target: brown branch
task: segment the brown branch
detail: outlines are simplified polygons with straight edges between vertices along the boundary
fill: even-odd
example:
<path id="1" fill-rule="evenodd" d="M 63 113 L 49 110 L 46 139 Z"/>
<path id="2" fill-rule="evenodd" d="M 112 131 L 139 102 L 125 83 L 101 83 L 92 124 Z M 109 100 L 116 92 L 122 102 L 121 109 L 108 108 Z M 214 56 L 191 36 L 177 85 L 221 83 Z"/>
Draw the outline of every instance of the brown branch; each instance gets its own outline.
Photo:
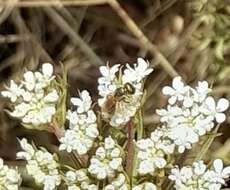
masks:
<path id="1" fill-rule="evenodd" d="M 73 29 L 66 21 L 54 8 L 50 7 L 45 7 L 44 9 L 46 13 L 60 28 L 71 40 L 74 44 L 75 45 L 79 47 L 89 58 L 92 64 L 95 64 L 96 66 L 101 65 L 105 64 L 104 63 L 101 59 L 90 47 L 79 35 L 78 33 L 73 30 Z"/>
<path id="2" fill-rule="evenodd" d="M 156 62 L 160 64 L 171 77 L 177 76 L 178 74 L 176 71 L 164 56 L 158 49 L 155 45 L 150 42 L 150 41 L 144 34 L 132 19 L 127 13 L 120 5 L 117 1 L 118 0 L 108 0 L 109 5 L 113 8 L 120 17 L 122 20 L 126 25 L 132 34 L 137 38 L 140 43 L 142 48 L 148 50 L 152 55 L 155 58 Z"/>
<path id="3" fill-rule="evenodd" d="M 24 1 L 1 1 L 0 4 L 1 7 L 39 7 L 56 6 L 85 6 L 102 5 L 104 4 L 108 1 L 106 0 L 63 0 L 65 1 L 57 0 L 28 0 Z"/>
<path id="4" fill-rule="evenodd" d="M 134 156 L 135 152 L 134 143 L 133 141 L 135 137 L 134 125 L 133 125 L 132 121 L 129 121 L 127 124 L 128 137 L 127 148 L 126 166 L 126 171 L 130 179 L 131 180 L 132 180 L 133 164 Z"/>
<path id="5" fill-rule="evenodd" d="M 16 35 L 12 34 L 6 35 L 1 35 L 0 33 L 0 44 L 5 43 L 17 43 L 23 41 L 27 41 L 29 40 L 29 36 L 23 35 Z"/>

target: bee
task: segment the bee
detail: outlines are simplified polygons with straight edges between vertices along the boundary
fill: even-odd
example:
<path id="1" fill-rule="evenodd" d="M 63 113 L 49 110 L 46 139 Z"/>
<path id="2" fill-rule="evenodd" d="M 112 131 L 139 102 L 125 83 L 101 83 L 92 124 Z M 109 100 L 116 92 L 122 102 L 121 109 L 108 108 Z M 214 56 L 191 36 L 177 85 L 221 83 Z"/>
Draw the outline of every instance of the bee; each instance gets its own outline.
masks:
<path id="1" fill-rule="evenodd" d="M 129 83 L 125 83 L 124 86 L 117 88 L 113 94 L 107 96 L 107 98 L 105 102 L 102 107 L 102 112 L 103 116 L 105 119 L 109 119 L 114 113 L 116 110 L 118 106 L 119 108 L 119 103 L 123 101 L 128 103 L 130 95 L 136 94 L 135 93 L 135 89 L 133 85 Z"/>

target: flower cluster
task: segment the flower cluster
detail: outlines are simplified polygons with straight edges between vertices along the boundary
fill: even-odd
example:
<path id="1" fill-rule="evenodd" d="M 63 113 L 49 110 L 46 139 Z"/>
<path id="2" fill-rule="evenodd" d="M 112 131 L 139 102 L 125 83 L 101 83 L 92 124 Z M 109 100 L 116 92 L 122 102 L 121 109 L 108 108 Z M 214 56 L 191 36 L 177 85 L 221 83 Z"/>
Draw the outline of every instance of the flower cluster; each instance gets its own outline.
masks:
<path id="1" fill-rule="evenodd" d="M 157 190 L 157 189 L 156 185 L 150 182 L 147 182 L 143 183 L 132 188 L 132 190 Z"/>
<path id="2" fill-rule="evenodd" d="M 122 76 L 121 75 L 120 65 L 115 65 L 110 68 L 109 66 L 101 66 L 100 71 L 102 75 L 98 80 L 99 86 L 98 84 L 99 95 L 102 97 L 97 101 L 102 108 L 102 114 L 105 119 L 109 120 L 110 126 L 118 127 L 126 124 L 130 119 L 130 118 L 134 116 L 141 103 L 141 99 L 143 94 L 143 82 L 144 78 L 150 74 L 153 69 L 149 68 L 149 64 L 142 59 L 143 58 L 138 58 L 137 63 L 138 64 L 134 64 L 134 68 L 127 64 Z M 133 89 L 129 91 L 125 89 L 127 84 Z M 114 96 L 115 102 L 111 102 L 110 98 Z M 117 75 L 119 71 L 119 77 Z"/>
<path id="3" fill-rule="evenodd" d="M 140 175 L 144 175 L 149 174 L 153 175 L 156 169 L 159 168 L 159 169 L 165 167 L 165 166 L 167 163 L 164 157 L 165 157 L 165 153 L 162 148 L 155 146 L 157 145 L 154 141 L 154 139 L 148 138 L 146 139 L 142 139 L 136 142 L 137 149 L 137 155 L 138 163 L 137 170 Z"/>
<path id="4" fill-rule="evenodd" d="M 218 190 L 225 185 L 225 180 L 230 177 L 230 166 L 224 169 L 222 160 L 215 160 L 212 167 L 207 167 L 202 160 L 195 162 L 190 166 L 184 166 L 180 170 L 179 166 L 173 166 L 175 151 L 182 153 L 187 149 L 191 148 L 193 143 L 199 142 L 200 137 L 211 131 L 216 124 L 221 124 L 227 118 L 223 112 L 229 107 L 229 102 L 223 97 L 216 102 L 210 94 L 211 90 L 206 81 L 201 82 L 194 88 L 184 84 L 181 77 L 175 77 L 171 86 L 163 87 L 163 94 L 169 97 L 167 108 L 157 110 L 157 114 L 160 116 L 161 126 L 156 128 L 151 134 L 143 138 L 144 130 L 142 115 L 136 112 L 140 108 L 144 91 L 143 87 L 145 77 L 149 75 L 152 71 L 147 62 L 139 58 L 132 68 L 128 63 L 124 68 L 117 64 L 111 67 L 105 66 L 99 67 L 102 75 L 98 80 L 98 88 L 100 97 L 98 103 L 101 108 L 101 115 L 104 122 L 100 122 L 101 117 L 97 117 L 93 109 L 93 103 L 88 91 L 79 92 L 79 97 L 70 98 L 72 108 L 68 110 L 61 104 L 66 102 L 66 96 L 62 95 L 62 81 L 60 81 L 60 92 L 56 90 L 57 84 L 53 75 L 53 68 L 51 64 L 43 64 L 41 72 L 34 72 L 29 71 L 24 74 L 24 79 L 19 85 L 12 81 L 10 86 L 1 94 L 9 98 L 15 107 L 11 115 L 22 120 L 22 125 L 37 128 L 51 124 L 49 132 L 53 132 L 60 142 L 59 150 L 66 150 L 72 158 L 67 166 L 65 156 L 62 151 L 60 162 L 56 155 L 50 153 L 44 148 L 37 148 L 25 139 L 19 140 L 22 150 L 17 153 L 17 158 L 25 160 L 27 173 L 34 178 L 35 183 L 47 190 L 65 189 L 73 190 L 155 190 L 163 188 L 173 180 L 175 190 Z M 21 182 L 21 178 L 16 169 L 11 169 L 3 164 L 3 161 L 0 157 L 0 190 L 17 190 Z M 56 129 L 56 124 L 64 125 L 66 118 L 69 127 L 65 130 Z M 59 116 L 63 119 L 59 124 Z M 168 168 L 173 168 L 170 173 Z M 121 127 L 116 129 L 111 127 Z M 127 163 L 123 163 L 126 158 Z"/>
<path id="5" fill-rule="evenodd" d="M 93 143 L 95 139 L 99 134 L 97 127 L 96 118 L 96 116 L 94 112 L 91 107 L 92 101 L 89 93 L 85 90 L 80 93 L 80 98 L 71 98 L 71 103 L 78 108 L 74 111 L 70 111 L 70 109 L 67 114 L 67 118 L 69 121 L 69 129 L 65 131 L 65 133 L 64 137 L 60 138 L 60 142 L 61 142 L 59 149 L 62 150 L 67 150 L 67 152 L 72 152 L 70 151 L 76 150 L 79 155 L 81 155 L 86 154 L 89 149 L 93 146 Z"/>
<path id="6" fill-rule="evenodd" d="M 120 173 L 110 184 L 105 186 L 104 190 L 128 190 L 130 189 L 125 175 L 122 173 Z"/>
<path id="7" fill-rule="evenodd" d="M 18 188 L 21 182 L 21 177 L 17 170 L 18 169 L 14 169 L 10 168 L 6 165 L 4 165 L 3 161 L 0 157 L 0 189 L 3 190 L 18 190 Z"/>
<path id="8" fill-rule="evenodd" d="M 91 183 L 91 182 L 88 176 L 87 175 L 87 170 L 83 169 L 79 169 L 81 170 L 70 171 L 66 172 L 65 176 L 66 180 L 66 184 L 68 188 L 68 190 L 98 190 L 98 189 L 97 185 Z"/>
<path id="9" fill-rule="evenodd" d="M 168 132 L 167 128 L 165 126 L 156 129 L 151 133 L 150 138 L 142 139 L 141 139 L 136 142 L 137 154 L 137 162 L 138 160 L 137 169 L 139 175 L 145 175 L 147 174 L 154 175 L 156 169 L 160 169 L 164 168 L 167 164 L 167 162 L 166 157 L 174 152 L 175 146 L 171 139 L 168 138 Z"/>
<path id="10" fill-rule="evenodd" d="M 42 65 L 42 72 L 35 71 L 37 72 L 28 71 L 24 74 L 24 78 L 18 86 L 12 79 L 9 87 L 6 87 L 6 90 L 1 92 L 2 96 L 9 98 L 13 105 L 15 109 L 9 114 L 14 117 L 21 119 L 23 124 L 26 124 L 26 126 L 31 127 L 30 125 L 37 126 L 49 123 L 52 121 L 52 118 L 56 112 L 56 105 L 59 98 L 58 92 L 53 88 L 49 88 L 54 78 L 53 73 L 53 67 L 50 63 L 46 63 Z"/>
<path id="11" fill-rule="evenodd" d="M 54 190 L 61 182 L 61 177 L 58 169 L 59 165 L 57 161 L 55 160 L 55 156 L 51 154 L 43 148 L 39 150 L 38 150 L 34 147 L 28 143 L 26 139 L 22 139 L 20 142 L 21 147 L 23 151 L 17 153 L 17 157 L 20 159 L 24 159 L 28 162 L 26 166 L 28 174 L 32 176 L 35 179 L 36 183 L 44 185 L 44 190 Z"/>
<path id="12" fill-rule="evenodd" d="M 107 177 L 114 177 L 117 171 L 120 171 L 122 168 L 122 153 L 119 146 L 117 145 L 113 139 L 109 136 L 110 137 L 105 138 L 103 146 L 98 147 L 95 154 L 90 160 L 90 164 L 88 170 L 92 175 L 96 176 L 97 179 L 101 180 L 106 178 Z"/>
<path id="13" fill-rule="evenodd" d="M 227 99 L 222 98 L 216 103 L 213 97 L 208 95 L 211 90 L 208 86 L 208 84 L 206 81 L 198 82 L 198 86 L 194 88 L 188 86 L 183 83 L 181 77 L 175 77 L 172 83 L 172 87 L 168 86 L 163 88 L 163 94 L 169 96 L 167 109 L 161 109 L 157 110 L 157 114 L 161 116 L 161 122 L 163 122 L 167 129 L 167 135 L 169 139 L 171 139 L 174 144 L 178 146 L 178 150 L 181 154 L 186 149 L 190 149 L 192 144 L 199 141 L 199 137 L 205 134 L 213 129 L 215 122 L 220 123 L 224 121 L 226 117 L 223 112 L 229 107 L 229 103 Z"/>
<path id="14" fill-rule="evenodd" d="M 180 169 L 179 169 L 177 165 L 174 169 L 172 169 L 170 176 L 169 174 L 169 179 L 175 182 L 174 186 L 176 190 L 193 189 L 203 189 L 216 190 L 220 190 L 223 184 L 224 186 L 225 184 L 225 179 L 229 178 L 230 174 L 230 166 L 225 168 L 223 167 L 223 163 L 221 159 L 216 159 L 213 163 L 212 169 L 208 169 L 206 165 L 201 161 L 194 162 L 192 166 L 185 166 Z"/>

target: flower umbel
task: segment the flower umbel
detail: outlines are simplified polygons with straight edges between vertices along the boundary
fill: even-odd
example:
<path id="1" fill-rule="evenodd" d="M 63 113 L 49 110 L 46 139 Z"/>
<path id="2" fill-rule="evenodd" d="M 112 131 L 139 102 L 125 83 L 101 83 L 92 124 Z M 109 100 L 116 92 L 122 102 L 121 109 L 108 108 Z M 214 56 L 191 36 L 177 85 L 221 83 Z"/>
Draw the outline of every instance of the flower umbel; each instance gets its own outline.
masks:
<path id="1" fill-rule="evenodd" d="M 169 174 L 169 179 L 175 182 L 174 188 L 177 190 L 192 189 L 204 189 L 217 190 L 221 189 L 222 185 L 225 185 L 225 179 L 229 178 L 230 174 L 230 167 L 223 168 L 223 164 L 222 160 L 218 159 L 213 162 L 213 165 L 211 169 L 208 169 L 206 165 L 201 161 L 194 162 L 192 166 L 185 166 L 180 169 L 179 169 L 177 165 L 174 169 L 172 169 L 170 176 Z"/>
<path id="2" fill-rule="evenodd" d="M 90 160 L 90 164 L 88 170 L 93 176 L 94 174 L 96 178 L 100 180 L 104 179 L 107 177 L 114 177 L 117 171 L 120 171 L 122 168 L 122 158 L 121 151 L 119 147 L 116 143 L 111 137 L 106 137 L 103 146 L 98 147 L 95 154 Z"/>
<path id="3" fill-rule="evenodd" d="M 223 112 L 229 107 L 229 103 L 227 99 L 221 98 L 216 105 L 214 98 L 207 94 L 212 91 L 208 87 L 208 83 L 205 81 L 197 83 L 199 85 L 193 88 L 183 83 L 181 77 L 175 77 L 173 80 L 172 87 L 167 86 L 163 88 L 163 94 L 169 96 L 169 104 L 166 109 L 161 109 L 157 110 L 157 114 L 161 117 L 161 122 L 163 122 L 168 130 L 167 134 L 168 138 L 172 140 L 178 147 L 178 150 L 181 154 L 186 149 L 191 149 L 191 145 L 199 141 L 199 137 L 211 131 L 215 125 L 215 121 L 218 123 L 222 123 L 225 119 L 225 115 Z"/>
<path id="4" fill-rule="evenodd" d="M 52 118 L 56 112 L 56 107 L 59 97 L 57 90 L 50 86 L 55 77 L 53 74 L 53 66 L 48 63 L 43 63 L 41 72 L 37 71 L 36 72 L 28 71 L 24 74 L 24 79 L 20 81 L 19 86 L 12 79 L 9 87 L 6 87 L 6 91 L 2 91 L 1 94 L 5 97 L 9 98 L 13 105 L 13 111 L 8 113 L 12 116 L 21 119 L 22 123 L 29 128 L 36 127 L 34 128 L 40 129 L 39 125 L 43 125 L 52 122 Z"/>
<path id="5" fill-rule="evenodd" d="M 65 176 L 66 180 L 66 184 L 68 188 L 68 190 L 98 190 L 98 186 L 92 183 L 87 175 L 87 170 L 83 169 L 79 169 L 81 170 L 75 170 L 66 172 Z"/>
<path id="6" fill-rule="evenodd" d="M 1 157 L 0 159 L 0 189 L 3 190 L 18 190 L 21 182 L 21 177 L 19 173 L 18 172 L 17 168 L 13 169 L 14 168 L 9 168 L 8 166 L 3 164 L 3 161 Z"/>
<path id="7" fill-rule="evenodd" d="M 34 147 L 28 143 L 26 139 L 22 139 L 20 142 L 21 147 L 23 151 L 17 153 L 17 158 L 20 159 L 24 159 L 28 162 L 26 166 L 28 174 L 32 176 L 35 180 L 36 183 L 41 184 L 44 186 L 44 190 L 54 190 L 61 182 L 61 176 L 59 173 L 59 166 L 58 162 L 55 158 L 55 156 L 51 154 L 43 148 L 42 147 L 39 151 Z"/>
<path id="8" fill-rule="evenodd" d="M 60 140 L 61 143 L 59 147 L 60 150 L 67 150 L 67 152 L 71 152 L 75 149 L 79 155 L 81 155 L 86 154 L 89 149 L 93 146 L 93 143 L 95 139 L 99 134 L 97 127 L 96 118 L 96 116 L 94 112 L 91 107 L 92 102 L 89 93 L 85 90 L 80 93 L 80 98 L 71 98 L 71 101 L 73 105 L 77 107 L 78 108 L 74 111 L 69 110 L 67 114 L 67 118 L 69 121 L 69 129 L 65 131 L 65 135 Z"/>

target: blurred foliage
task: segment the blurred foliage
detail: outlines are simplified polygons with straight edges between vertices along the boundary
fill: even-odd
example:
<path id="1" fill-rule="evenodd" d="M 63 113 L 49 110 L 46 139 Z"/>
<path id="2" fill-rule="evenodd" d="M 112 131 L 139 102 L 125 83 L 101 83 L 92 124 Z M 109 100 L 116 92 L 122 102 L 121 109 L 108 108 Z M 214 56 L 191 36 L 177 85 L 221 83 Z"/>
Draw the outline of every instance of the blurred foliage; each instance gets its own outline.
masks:
<path id="1" fill-rule="evenodd" d="M 215 56 L 218 62 L 224 64 L 225 60 L 224 56 L 229 52 L 230 36 L 230 4 L 227 3 L 227 1 L 221 0 L 196 0 L 192 2 L 192 6 L 194 10 L 194 17 L 200 19 L 202 23 L 206 26 L 208 26 L 208 28 L 210 32 L 204 31 L 196 32 L 196 36 L 200 41 L 200 50 L 206 49 L 208 46 L 214 49 Z"/>

